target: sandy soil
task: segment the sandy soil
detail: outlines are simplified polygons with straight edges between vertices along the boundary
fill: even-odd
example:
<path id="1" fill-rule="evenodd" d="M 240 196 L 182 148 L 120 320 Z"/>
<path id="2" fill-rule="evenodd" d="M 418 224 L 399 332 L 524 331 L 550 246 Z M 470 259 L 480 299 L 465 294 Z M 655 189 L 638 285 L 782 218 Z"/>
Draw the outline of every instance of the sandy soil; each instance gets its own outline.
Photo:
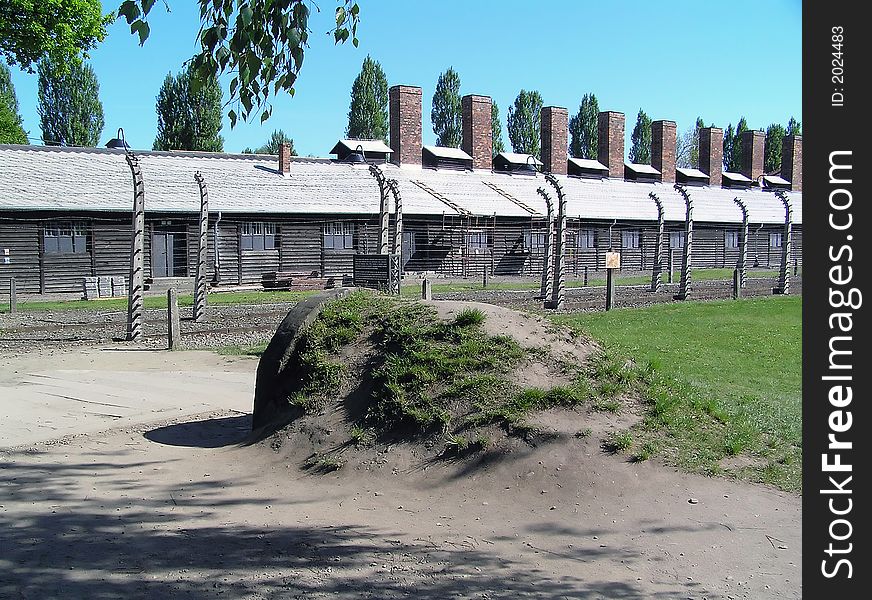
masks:
<path id="1" fill-rule="evenodd" d="M 91 349 L 59 356 L 23 354 L 0 356 L 0 407 L 12 414 L 15 406 L 37 406 L 38 393 L 25 404 L 19 396 L 39 372 L 79 383 L 79 400 L 91 398 L 88 382 L 151 377 L 154 387 L 143 386 L 125 422 L 48 441 L 38 410 L 16 416 L 33 430 L 0 449 L 0 598 L 574 598 L 607 599 L 801 598 L 801 498 L 765 487 L 683 474 L 652 461 L 637 464 L 601 451 L 599 435 L 610 425 L 592 421 L 590 437 L 561 436 L 506 454 L 487 454 L 467 461 L 420 461 L 400 447 L 373 448 L 371 459 L 325 475 L 306 471 L 268 443 L 239 445 L 247 435 L 256 361 L 190 352 L 109 352 Z M 87 411 L 88 404 L 45 394 L 45 411 Z M 166 406 L 172 388 L 191 405 L 183 416 L 150 410 Z M 566 415 L 543 414 L 541 423 L 564 424 Z M 196 376 L 197 395 L 183 388 L 186 375 Z"/>

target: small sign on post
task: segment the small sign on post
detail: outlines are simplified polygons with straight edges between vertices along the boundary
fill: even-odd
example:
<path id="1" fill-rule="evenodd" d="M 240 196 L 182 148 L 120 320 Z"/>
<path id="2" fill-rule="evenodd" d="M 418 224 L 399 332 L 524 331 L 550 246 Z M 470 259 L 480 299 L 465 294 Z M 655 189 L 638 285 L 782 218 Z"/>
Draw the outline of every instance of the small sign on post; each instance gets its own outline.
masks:
<path id="1" fill-rule="evenodd" d="M 399 259 L 398 255 L 386 254 L 355 254 L 353 258 L 353 285 L 357 287 L 365 287 L 377 289 L 399 295 L 400 288 Z"/>
<path id="2" fill-rule="evenodd" d="M 610 251 L 605 254 L 606 260 L 607 277 L 606 288 L 606 304 L 605 311 L 611 310 L 614 299 L 615 293 L 615 288 L 614 273 L 615 269 L 620 269 L 620 253 Z"/>

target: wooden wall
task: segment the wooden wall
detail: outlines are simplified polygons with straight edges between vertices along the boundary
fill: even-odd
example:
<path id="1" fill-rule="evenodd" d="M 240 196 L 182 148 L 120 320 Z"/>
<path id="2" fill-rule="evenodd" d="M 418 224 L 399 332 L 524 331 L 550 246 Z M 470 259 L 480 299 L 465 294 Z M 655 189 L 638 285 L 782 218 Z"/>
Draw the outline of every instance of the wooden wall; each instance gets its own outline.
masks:
<path id="1" fill-rule="evenodd" d="M 217 225 L 220 266 L 220 285 L 259 284 L 265 271 L 315 272 L 328 277 L 351 276 L 354 252 L 377 252 L 378 217 L 339 217 L 327 215 L 295 216 L 289 219 L 225 215 Z M 405 272 L 434 272 L 450 276 L 480 277 L 486 268 L 495 275 L 540 277 L 543 248 L 524 248 L 524 235 L 527 230 L 539 231 L 544 225 L 542 220 L 483 217 L 477 218 L 406 216 L 403 229 L 415 237 L 415 252 L 406 258 Z M 42 254 L 42 225 L 52 217 L 37 215 L 0 218 L 0 280 L 16 277 L 18 289 L 24 293 L 81 291 L 83 277 L 94 275 L 128 276 L 131 219 L 126 215 L 109 216 L 102 214 L 77 218 L 88 231 L 87 252 L 75 254 Z M 609 224 L 569 221 L 567 231 L 566 277 L 582 277 L 585 267 L 592 271 L 604 269 L 605 253 L 609 246 L 622 253 L 622 271 L 649 271 L 652 267 L 657 233 L 653 223 L 641 225 L 615 224 L 609 239 Z M 734 268 L 739 250 L 726 248 L 726 230 L 738 231 L 738 226 L 720 227 L 697 223 L 694 230 L 694 268 Z M 748 268 L 753 270 L 755 258 L 761 268 L 778 268 L 781 249 L 769 247 L 769 233 L 783 231 L 781 226 L 752 227 L 749 234 Z M 241 250 L 240 233 L 242 223 L 262 220 L 276 224 L 276 249 L 260 251 Z M 340 220 L 351 221 L 356 224 L 355 249 L 331 250 L 323 249 L 323 223 Z M 187 234 L 188 276 L 195 275 L 197 252 L 197 214 L 167 217 L 162 222 L 180 226 Z M 215 242 L 216 216 L 209 223 L 206 277 L 215 284 Z M 144 256 L 146 276 L 151 276 L 151 232 L 162 221 L 159 215 L 147 217 Z M 465 233 L 476 230 L 485 231 L 490 235 L 490 248 L 477 251 L 467 250 Z M 640 232 L 640 248 L 622 248 L 622 232 L 628 228 Z M 578 248 L 579 229 L 594 229 L 596 248 Z M 684 231 L 681 223 L 667 224 L 662 247 L 665 270 L 671 231 Z M 793 235 L 793 257 L 801 266 L 802 228 L 796 225 Z M 4 264 L 2 248 L 10 248 L 10 264 Z M 680 265 L 682 251 L 675 250 L 675 268 Z"/>

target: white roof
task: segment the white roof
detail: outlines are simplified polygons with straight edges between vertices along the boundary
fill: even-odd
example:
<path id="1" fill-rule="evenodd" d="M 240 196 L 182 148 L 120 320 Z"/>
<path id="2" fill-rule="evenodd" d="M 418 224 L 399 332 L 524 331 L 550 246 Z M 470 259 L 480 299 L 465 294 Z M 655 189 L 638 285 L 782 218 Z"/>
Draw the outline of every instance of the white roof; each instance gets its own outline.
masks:
<path id="1" fill-rule="evenodd" d="M 635 163 L 625 163 L 625 166 L 631 170 L 637 173 L 659 175 L 662 173 L 652 166 L 647 164 Z"/>
<path id="2" fill-rule="evenodd" d="M 773 175 L 764 175 L 763 178 L 765 182 L 774 184 L 779 185 L 790 185 L 790 181 L 785 180 L 779 176 Z"/>
<path id="3" fill-rule="evenodd" d="M 426 145 L 422 147 L 435 156 L 439 158 L 466 160 L 472 160 L 472 157 L 462 150 L 458 148 L 445 147 Z"/>
<path id="4" fill-rule="evenodd" d="M 529 162 L 529 158 L 533 155 L 530 154 L 506 152 L 502 152 L 497 155 L 504 158 L 508 162 L 514 164 L 526 164 Z M 542 165 L 543 163 L 539 160 L 533 156 L 533 162 L 537 165 Z"/>
<path id="5" fill-rule="evenodd" d="M 686 177 L 693 178 L 708 178 L 709 176 L 705 173 L 698 169 L 692 168 L 677 167 L 676 171 L 680 173 Z"/>
<path id="6" fill-rule="evenodd" d="M 608 167 L 607 167 L 598 161 L 594 159 L 586 159 L 570 157 L 568 160 L 570 164 L 571 163 L 583 169 L 594 170 L 608 170 Z"/>
<path id="7" fill-rule="evenodd" d="M 721 175 L 725 178 L 735 182 L 743 182 L 750 183 L 752 180 L 742 174 L 738 173 L 724 171 Z"/>
<path id="8" fill-rule="evenodd" d="M 269 156 L 176 152 L 138 152 L 145 183 L 147 211 L 171 213 L 196 213 L 199 209 L 199 194 L 193 173 L 201 172 L 207 184 L 211 210 L 228 213 L 323 214 L 377 214 L 380 192 L 368 170 L 326 159 L 292 158 L 289 175 L 279 175 L 277 157 Z M 123 150 L 52 148 L 37 146 L 0 146 L 0 210 L 61 210 L 129 212 L 132 206 L 132 180 Z M 543 187 L 556 201 L 556 194 L 541 174 L 522 177 L 490 172 L 411 170 L 388 164 L 380 166 L 387 177 L 398 180 L 406 215 L 470 214 L 484 216 L 536 217 L 546 214 L 546 205 L 536 188 Z M 654 192 L 663 203 L 667 221 L 684 221 L 685 203 L 670 183 L 642 184 L 615 179 L 597 180 L 557 175 L 566 193 L 568 216 L 584 220 L 655 221 L 658 213 L 649 193 Z M 706 186 L 686 188 L 694 202 L 694 218 L 700 222 L 741 223 L 741 212 L 732 198 L 739 197 L 748 204 L 750 222 L 776 224 L 784 222 L 784 206 L 773 192 L 757 189 L 726 189 Z M 793 206 L 794 223 L 802 224 L 801 192 L 784 191 Z"/>
<path id="9" fill-rule="evenodd" d="M 338 141 L 331 152 L 332 153 L 336 153 L 339 146 L 343 146 L 350 151 L 355 151 L 360 146 L 364 152 L 391 153 L 394 151 L 381 140 L 351 139 L 343 139 Z"/>

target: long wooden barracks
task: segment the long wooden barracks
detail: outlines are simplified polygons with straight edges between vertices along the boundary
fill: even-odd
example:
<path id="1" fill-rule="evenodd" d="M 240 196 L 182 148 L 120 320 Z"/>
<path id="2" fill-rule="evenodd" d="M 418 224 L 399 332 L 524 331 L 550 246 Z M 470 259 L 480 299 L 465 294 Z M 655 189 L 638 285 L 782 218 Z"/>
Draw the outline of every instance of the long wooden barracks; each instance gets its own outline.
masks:
<path id="1" fill-rule="evenodd" d="M 145 189 L 145 276 L 154 279 L 195 275 L 199 229 L 200 189 L 193 175 L 200 173 L 209 195 L 207 274 L 213 285 L 259 284 L 264 273 L 275 271 L 314 272 L 323 277 L 351 275 L 353 254 L 377 252 L 381 190 L 369 167 L 376 162 L 386 177 L 397 181 L 403 204 L 402 261 L 405 273 L 424 272 L 471 277 L 488 268 L 493 275 L 539 275 L 545 243 L 546 203 L 537 188 L 551 191 L 542 173 L 552 172 L 565 190 L 567 217 L 566 274 L 603 267 L 607 249 L 620 250 L 622 270 L 651 270 L 659 237 L 664 255 L 683 246 L 688 204 L 673 184 L 680 183 L 693 201 L 693 268 L 735 267 L 739 256 L 744 211 L 748 224 L 747 267 L 779 267 L 788 205 L 792 206 L 791 268 L 801 261 L 802 219 L 801 192 L 802 158 L 800 135 L 784 138 L 781 176 L 763 174 L 763 132 L 749 131 L 742 139 L 745 164 L 741 173 L 726 173 L 722 166 L 722 130 L 714 127 L 700 131 L 700 169 L 676 169 L 676 124 L 670 120 L 653 122 L 652 165 L 624 164 L 624 114 L 600 112 L 598 161 L 567 157 L 568 115 L 565 108 L 544 107 L 541 114 L 542 159 L 505 152 L 492 158 L 491 99 L 471 94 L 462 99 L 462 150 L 422 145 L 422 88 L 396 85 L 390 89 L 390 146 L 370 140 L 342 140 L 332 148 L 335 159 L 291 157 L 286 147 L 278 156 L 190 152 L 137 152 Z M 124 149 L 103 149 L 0 145 L 0 281 L 15 276 L 18 290 L 29 293 L 80 292 L 85 276 L 128 276 L 132 226 L 133 182 Z M 666 228 L 661 238 L 658 231 L 658 201 Z"/>

